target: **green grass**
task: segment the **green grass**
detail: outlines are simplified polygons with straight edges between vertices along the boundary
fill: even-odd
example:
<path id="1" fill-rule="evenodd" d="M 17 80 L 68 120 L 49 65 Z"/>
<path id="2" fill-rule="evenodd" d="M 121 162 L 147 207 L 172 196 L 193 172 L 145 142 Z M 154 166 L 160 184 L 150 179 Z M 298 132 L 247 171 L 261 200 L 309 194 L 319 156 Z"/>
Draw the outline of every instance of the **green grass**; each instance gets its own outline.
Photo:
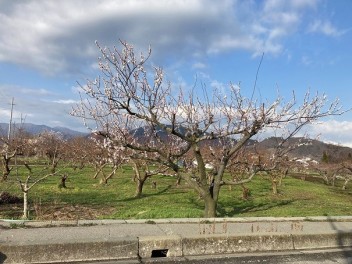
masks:
<path id="1" fill-rule="evenodd" d="M 151 180 L 146 181 L 143 198 L 133 198 L 135 186 L 131 179 L 132 169 L 126 166 L 122 172 L 121 168 L 115 177 L 109 181 L 107 185 L 99 185 L 99 179 L 93 179 L 94 171 L 90 168 L 85 168 L 81 170 L 75 170 L 67 168 L 58 174 L 68 173 L 67 188 L 59 188 L 60 179 L 59 175 L 49 178 L 35 186 L 29 193 L 32 209 L 31 215 L 34 220 L 36 212 L 50 217 L 64 208 L 70 208 L 71 212 L 67 213 L 64 218 L 90 218 L 137 219 L 172 218 L 195 218 L 202 217 L 204 204 L 196 192 L 187 186 L 184 181 L 180 186 L 175 186 L 175 178 L 164 176 L 159 176 L 152 178 L 157 184 L 157 189 L 152 189 Z M 347 186 L 347 190 L 343 191 L 339 188 L 288 177 L 284 179 L 278 195 L 271 195 L 271 182 L 263 176 L 259 176 L 246 185 L 252 192 L 249 200 L 241 200 L 242 189 L 236 186 L 231 192 L 227 186 L 222 187 L 218 207 L 218 215 L 222 217 L 261 216 L 286 217 L 291 216 L 352 215 L 352 186 Z M 0 205 L 0 218 L 18 218 L 21 214 L 21 205 L 10 206 L 6 205 Z M 12 174 L 7 182 L 0 182 L 0 191 L 6 191 L 21 196 L 20 187 Z M 95 212 L 93 216 L 83 214 L 81 210 L 86 211 L 91 210 Z"/>

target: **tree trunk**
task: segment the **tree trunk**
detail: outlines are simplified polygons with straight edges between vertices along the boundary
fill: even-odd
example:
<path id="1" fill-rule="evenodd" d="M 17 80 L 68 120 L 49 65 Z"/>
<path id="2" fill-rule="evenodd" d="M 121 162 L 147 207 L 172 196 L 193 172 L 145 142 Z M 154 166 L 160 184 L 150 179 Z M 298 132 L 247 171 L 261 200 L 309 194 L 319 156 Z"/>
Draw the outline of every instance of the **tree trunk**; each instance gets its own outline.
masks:
<path id="1" fill-rule="evenodd" d="M 332 176 L 332 186 L 335 187 L 335 184 L 336 176 L 334 173 Z"/>
<path id="2" fill-rule="evenodd" d="M 140 198 L 142 196 L 143 188 L 144 184 L 146 179 L 141 179 L 137 178 L 135 196 L 133 197 L 137 198 Z"/>
<path id="3" fill-rule="evenodd" d="M 282 180 L 284 176 L 285 175 L 281 175 L 279 176 L 278 185 L 279 187 L 282 186 Z"/>
<path id="4" fill-rule="evenodd" d="M 107 164 L 106 163 L 102 165 L 99 165 L 95 164 L 95 176 L 94 174 L 93 178 L 96 179 L 100 173 L 101 172 L 102 172 L 104 168 Z"/>
<path id="5" fill-rule="evenodd" d="M 66 188 L 66 184 L 67 176 L 66 174 L 62 176 L 61 179 L 61 186 L 62 188 Z"/>
<path id="6" fill-rule="evenodd" d="M 216 201 L 209 196 L 204 199 L 205 200 L 205 204 L 204 217 L 207 218 L 212 218 L 216 217 L 216 209 L 217 205 Z"/>
<path id="7" fill-rule="evenodd" d="M 9 172 L 7 171 L 5 171 L 3 172 L 2 181 L 6 181 L 9 175 Z"/>
<path id="8" fill-rule="evenodd" d="M 273 180 L 272 181 L 272 192 L 274 195 L 278 194 L 278 183 L 276 179 L 275 179 Z"/>
<path id="9" fill-rule="evenodd" d="M 250 189 L 246 188 L 243 184 L 241 185 L 242 189 L 242 199 L 244 200 L 248 200 L 248 199 L 250 195 Z"/>
<path id="10" fill-rule="evenodd" d="M 23 191 L 23 214 L 22 219 L 28 219 L 29 215 L 28 196 L 28 189 L 27 191 Z M 24 187 L 27 188 L 27 186 Z"/>
<path id="11" fill-rule="evenodd" d="M 179 186 L 181 183 L 182 177 L 180 176 L 178 176 L 176 182 L 176 184 L 174 185 Z"/>
<path id="12" fill-rule="evenodd" d="M 342 187 L 342 190 L 345 190 L 349 181 L 350 181 L 350 179 L 346 179 Z"/>
<path id="13" fill-rule="evenodd" d="M 3 173 L 2 180 L 5 181 L 6 181 L 11 171 L 11 169 L 9 165 L 10 161 L 10 158 L 8 158 L 5 156 L 3 156 Z"/>
<path id="14" fill-rule="evenodd" d="M 102 185 L 106 185 L 107 183 L 107 178 L 103 177 L 101 178 L 99 183 Z"/>
<path id="15" fill-rule="evenodd" d="M 102 171 L 102 179 L 100 180 L 100 184 L 107 184 L 109 179 L 112 178 L 113 174 L 114 176 L 116 172 L 116 169 L 118 168 L 114 167 L 111 173 L 107 176 L 106 177 L 104 171 Z"/>
<path id="16" fill-rule="evenodd" d="M 51 165 L 50 167 L 50 171 L 53 175 L 55 173 L 56 169 L 56 165 Z"/>

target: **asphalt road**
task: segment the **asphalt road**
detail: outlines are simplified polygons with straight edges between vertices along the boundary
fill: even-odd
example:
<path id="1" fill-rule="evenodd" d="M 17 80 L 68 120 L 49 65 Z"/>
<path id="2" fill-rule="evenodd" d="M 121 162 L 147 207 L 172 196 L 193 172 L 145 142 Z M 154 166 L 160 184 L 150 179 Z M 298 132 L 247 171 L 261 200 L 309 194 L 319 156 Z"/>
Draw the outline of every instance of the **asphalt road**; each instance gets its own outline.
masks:
<path id="1" fill-rule="evenodd" d="M 171 259 L 167 258 L 161 258 L 138 260 L 126 261 L 94 262 L 90 262 L 86 264 L 137 264 L 149 264 L 153 263 L 162 264 L 184 263 L 205 264 L 274 264 L 346 264 L 352 264 L 352 247 L 340 250 L 327 250 L 294 252 L 262 253 L 228 255 L 222 256 L 203 256 Z"/>

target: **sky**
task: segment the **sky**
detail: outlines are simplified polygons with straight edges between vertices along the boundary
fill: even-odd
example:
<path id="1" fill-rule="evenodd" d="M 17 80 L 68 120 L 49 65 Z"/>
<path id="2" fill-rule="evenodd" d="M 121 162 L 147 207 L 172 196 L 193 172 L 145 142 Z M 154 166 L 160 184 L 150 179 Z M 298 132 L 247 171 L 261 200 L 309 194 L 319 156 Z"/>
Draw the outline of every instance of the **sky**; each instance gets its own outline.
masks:
<path id="1" fill-rule="evenodd" d="M 151 63 L 162 67 L 168 80 L 175 85 L 187 87 L 199 83 L 204 83 L 208 89 L 219 87 L 226 88 L 230 82 L 241 84 L 241 89 L 246 95 L 252 92 L 257 75 L 256 96 L 270 100 L 279 95 L 289 100 L 294 90 L 297 98 L 302 98 L 308 90 L 312 93 L 326 94 L 330 102 L 338 98 L 344 109 L 352 108 L 352 29 L 352 0 L 215 0 L 24 0 L 0 0 L 0 122 L 9 122 L 12 97 L 15 103 L 13 113 L 14 121 L 18 123 L 23 119 L 29 123 L 68 127 L 75 130 L 86 131 L 81 120 L 68 114 L 79 99 L 79 84 L 85 85 L 87 79 L 93 79 L 99 75 L 97 60 L 99 53 L 95 43 L 96 39 L 102 46 L 111 47 L 118 44 L 119 39 L 129 42 L 137 49 L 147 51 L 150 44 L 152 50 Z M 352 112 L 339 116 L 330 117 L 309 128 L 312 136 L 320 135 L 321 140 L 352 147 Z"/>

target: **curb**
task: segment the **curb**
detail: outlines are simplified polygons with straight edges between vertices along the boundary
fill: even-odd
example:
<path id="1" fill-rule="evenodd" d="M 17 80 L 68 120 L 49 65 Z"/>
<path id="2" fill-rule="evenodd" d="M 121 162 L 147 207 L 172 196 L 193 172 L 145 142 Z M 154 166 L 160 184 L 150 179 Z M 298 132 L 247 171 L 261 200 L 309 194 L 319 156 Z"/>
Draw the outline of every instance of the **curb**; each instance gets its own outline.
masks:
<path id="1" fill-rule="evenodd" d="M 8 228 L 15 227 L 26 227 L 30 228 L 45 227 L 76 226 L 106 225 L 125 224 L 160 224 L 169 223 L 173 224 L 180 223 L 240 223 L 263 222 L 308 222 L 312 221 L 317 222 L 352 222 L 352 216 L 313 216 L 311 217 L 251 217 L 229 218 L 185 218 L 163 219 L 152 219 L 118 220 L 111 219 L 97 220 L 78 220 L 56 221 L 55 220 L 49 221 L 22 220 L 0 219 L 0 227 Z"/>
<path id="2" fill-rule="evenodd" d="M 129 260 L 138 258 L 138 238 L 123 238 L 125 239 L 120 239 L 105 241 L 71 243 L 36 244 L 11 245 L 0 245 L 0 263 L 59 263 L 89 261 L 118 260 Z"/>
<path id="3" fill-rule="evenodd" d="M 53 263 L 91 261 L 131 260 L 146 259 L 157 257 L 163 257 L 166 259 L 174 257 L 185 257 L 207 255 L 214 255 L 259 252 L 270 252 L 311 250 L 348 247 L 352 246 L 352 233 L 348 232 L 332 232 L 321 234 L 290 234 L 274 233 L 231 235 L 182 236 L 152 236 L 125 238 L 119 238 L 109 239 L 105 241 L 79 241 L 75 243 L 32 243 L 25 243 L 20 245 L 0 243 L 0 263 Z"/>

